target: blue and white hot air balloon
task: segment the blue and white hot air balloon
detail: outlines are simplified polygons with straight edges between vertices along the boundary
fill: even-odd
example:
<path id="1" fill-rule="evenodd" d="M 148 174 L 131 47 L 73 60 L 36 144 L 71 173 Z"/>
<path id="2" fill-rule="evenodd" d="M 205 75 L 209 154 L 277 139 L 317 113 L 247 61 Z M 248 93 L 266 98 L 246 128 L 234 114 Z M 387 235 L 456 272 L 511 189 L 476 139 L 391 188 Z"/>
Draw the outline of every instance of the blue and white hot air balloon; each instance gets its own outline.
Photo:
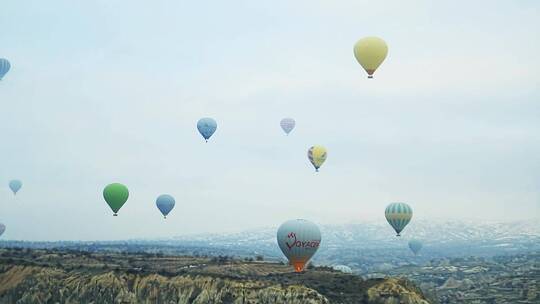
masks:
<path id="1" fill-rule="evenodd" d="M 217 124 L 215 120 L 212 118 L 207 118 L 209 117 L 205 118 L 201 118 L 197 123 L 197 128 L 200 134 L 202 135 L 206 142 L 208 142 L 208 139 L 213 135 L 217 128 Z"/>
<path id="2" fill-rule="evenodd" d="M 284 118 L 280 121 L 280 125 L 284 132 L 288 135 L 294 129 L 295 125 L 295 120 L 291 118 Z"/>
<path id="3" fill-rule="evenodd" d="M 172 196 L 167 194 L 163 194 L 158 197 L 156 201 L 156 205 L 165 218 L 167 217 L 167 216 L 174 207 L 175 205 L 175 200 Z"/>
<path id="4" fill-rule="evenodd" d="M 410 221 L 412 217 L 413 213 L 412 208 L 406 203 L 397 202 L 392 204 L 388 205 L 385 211 L 385 216 L 389 224 L 393 227 L 399 237 L 401 232 Z"/>
<path id="5" fill-rule="evenodd" d="M 2 58 L 0 58 L 0 80 L 2 80 L 4 76 L 8 73 L 11 67 L 11 66 L 10 62 L 6 59 Z"/>
<path id="6" fill-rule="evenodd" d="M 22 182 L 19 180 L 11 180 L 9 183 L 9 187 L 15 195 L 16 195 L 18 191 L 22 188 Z"/>

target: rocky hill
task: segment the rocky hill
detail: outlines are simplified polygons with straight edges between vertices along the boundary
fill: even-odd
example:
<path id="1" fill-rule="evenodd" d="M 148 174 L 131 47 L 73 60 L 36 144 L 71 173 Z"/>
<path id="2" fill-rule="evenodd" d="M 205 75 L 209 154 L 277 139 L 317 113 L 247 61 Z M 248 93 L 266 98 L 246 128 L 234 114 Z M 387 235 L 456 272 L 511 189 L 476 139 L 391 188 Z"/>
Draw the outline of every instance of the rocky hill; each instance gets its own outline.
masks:
<path id="1" fill-rule="evenodd" d="M 289 266 L 261 261 L 244 261 L 221 257 L 208 258 L 202 257 L 162 256 L 158 254 L 122 254 L 48 250 L 0 249 L 0 303 L 195 303 L 207 304 L 216 303 L 331 303 L 424 304 L 429 303 L 419 289 L 407 280 L 392 278 L 364 280 L 357 276 L 338 272 L 327 268 L 314 268 L 300 274 L 293 273 Z"/>

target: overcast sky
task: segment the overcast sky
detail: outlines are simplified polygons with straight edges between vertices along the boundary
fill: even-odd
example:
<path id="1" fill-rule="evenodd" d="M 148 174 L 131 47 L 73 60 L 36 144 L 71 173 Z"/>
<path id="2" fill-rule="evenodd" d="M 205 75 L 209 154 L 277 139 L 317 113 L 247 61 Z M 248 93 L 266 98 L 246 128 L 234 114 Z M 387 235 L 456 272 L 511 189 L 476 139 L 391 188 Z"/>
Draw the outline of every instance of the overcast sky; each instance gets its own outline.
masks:
<path id="1" fill-rule="evenodd" d="M 80 240 L 165 237 L 193 233 L 231 231 L 278 225 L 289 218 L 305 218 L 320 223 L 341 223 L 383 219 L 385 206 L 392 201 L 407 201 L 414 210 L 415 218 L 510 220 L 538 218 L 540 213 L 540 9 L 539 1 L 285 1 L 137 1 L 3 0 L 0 11 L 0 56 L 11 60 L 13 68 L 0 84 L 0 184 L 0 221 L 8 227 L 3 238 L 30 240 Z M 371 81 L 353 58 L 352 46 L 360 37 L 380 36 L 389 44 L 389 56 Z M 127 184 L 131 196 L 116 218 L 102 198 L 102 188 L 113 181 Z M 328 147 L 328 159 L 317 175 L 306 158 L 306 150 L 315 143 Z M 196 121 L 203 116 L 215 117 L 219 128 L 207 145 L 195 129 Z M 178 203 L 165 222 L 155 207 L 155 198 L 164 192 L 173 195 Z M 286 138 L 278 125 L 282 117 L 295 117 L 298 127 Z M 6 185 L 16 177 L 25 183 L 16 200 Z"/>

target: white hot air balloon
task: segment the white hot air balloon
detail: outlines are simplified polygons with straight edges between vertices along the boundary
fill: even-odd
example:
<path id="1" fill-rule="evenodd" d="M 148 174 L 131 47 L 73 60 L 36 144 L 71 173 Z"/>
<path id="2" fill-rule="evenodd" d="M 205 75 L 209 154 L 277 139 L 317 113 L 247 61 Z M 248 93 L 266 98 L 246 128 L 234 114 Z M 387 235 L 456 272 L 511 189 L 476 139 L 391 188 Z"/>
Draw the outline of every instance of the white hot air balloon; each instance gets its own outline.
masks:
<path id="1" fill-rule="evenodd" d="M 295 125 L 295 120 L 291 118 L 284 118 L 280 121 L 280 125 L 284 132 L 288 135 L 294 129 Z"/>
<path id="2" fill-rule="evenodd" d="M 349 274 L 351 274 L 353 272 L 351 268 L 349 266 L 343 265 L 335 265 L 337 266 L 333 266 L 333 268 L 334 270 Z"/>
<path id="3" fill-rule="evenodd" d="M 321 234 L 319 228 L 313 223 L 309 221 L 301 219 L 294 220 L 290 220 L 282 224 L 277 231 L 277 241 L 280 248 L 293 266 L 296 272 L 301 272 L 318 249 L 321 241 Z"/>

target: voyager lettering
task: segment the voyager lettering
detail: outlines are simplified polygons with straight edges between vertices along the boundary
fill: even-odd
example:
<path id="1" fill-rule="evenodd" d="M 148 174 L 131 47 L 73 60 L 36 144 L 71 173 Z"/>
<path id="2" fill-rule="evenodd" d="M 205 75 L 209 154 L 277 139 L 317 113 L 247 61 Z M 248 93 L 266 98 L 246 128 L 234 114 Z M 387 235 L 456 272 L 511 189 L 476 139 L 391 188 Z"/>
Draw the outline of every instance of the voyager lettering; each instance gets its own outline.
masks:
<path id="1" fill-rule="evenodd" d="M 286 242 L 286 244 L 289 249 L 290 250 L 295 247 L 302 248 L 318 248 L 320 243 L 318 240 L 304 241 L 297 240 L 296 234 L 293 231 L 286 236 L 292 241 L 290 242 L 292 243 Z"/>

